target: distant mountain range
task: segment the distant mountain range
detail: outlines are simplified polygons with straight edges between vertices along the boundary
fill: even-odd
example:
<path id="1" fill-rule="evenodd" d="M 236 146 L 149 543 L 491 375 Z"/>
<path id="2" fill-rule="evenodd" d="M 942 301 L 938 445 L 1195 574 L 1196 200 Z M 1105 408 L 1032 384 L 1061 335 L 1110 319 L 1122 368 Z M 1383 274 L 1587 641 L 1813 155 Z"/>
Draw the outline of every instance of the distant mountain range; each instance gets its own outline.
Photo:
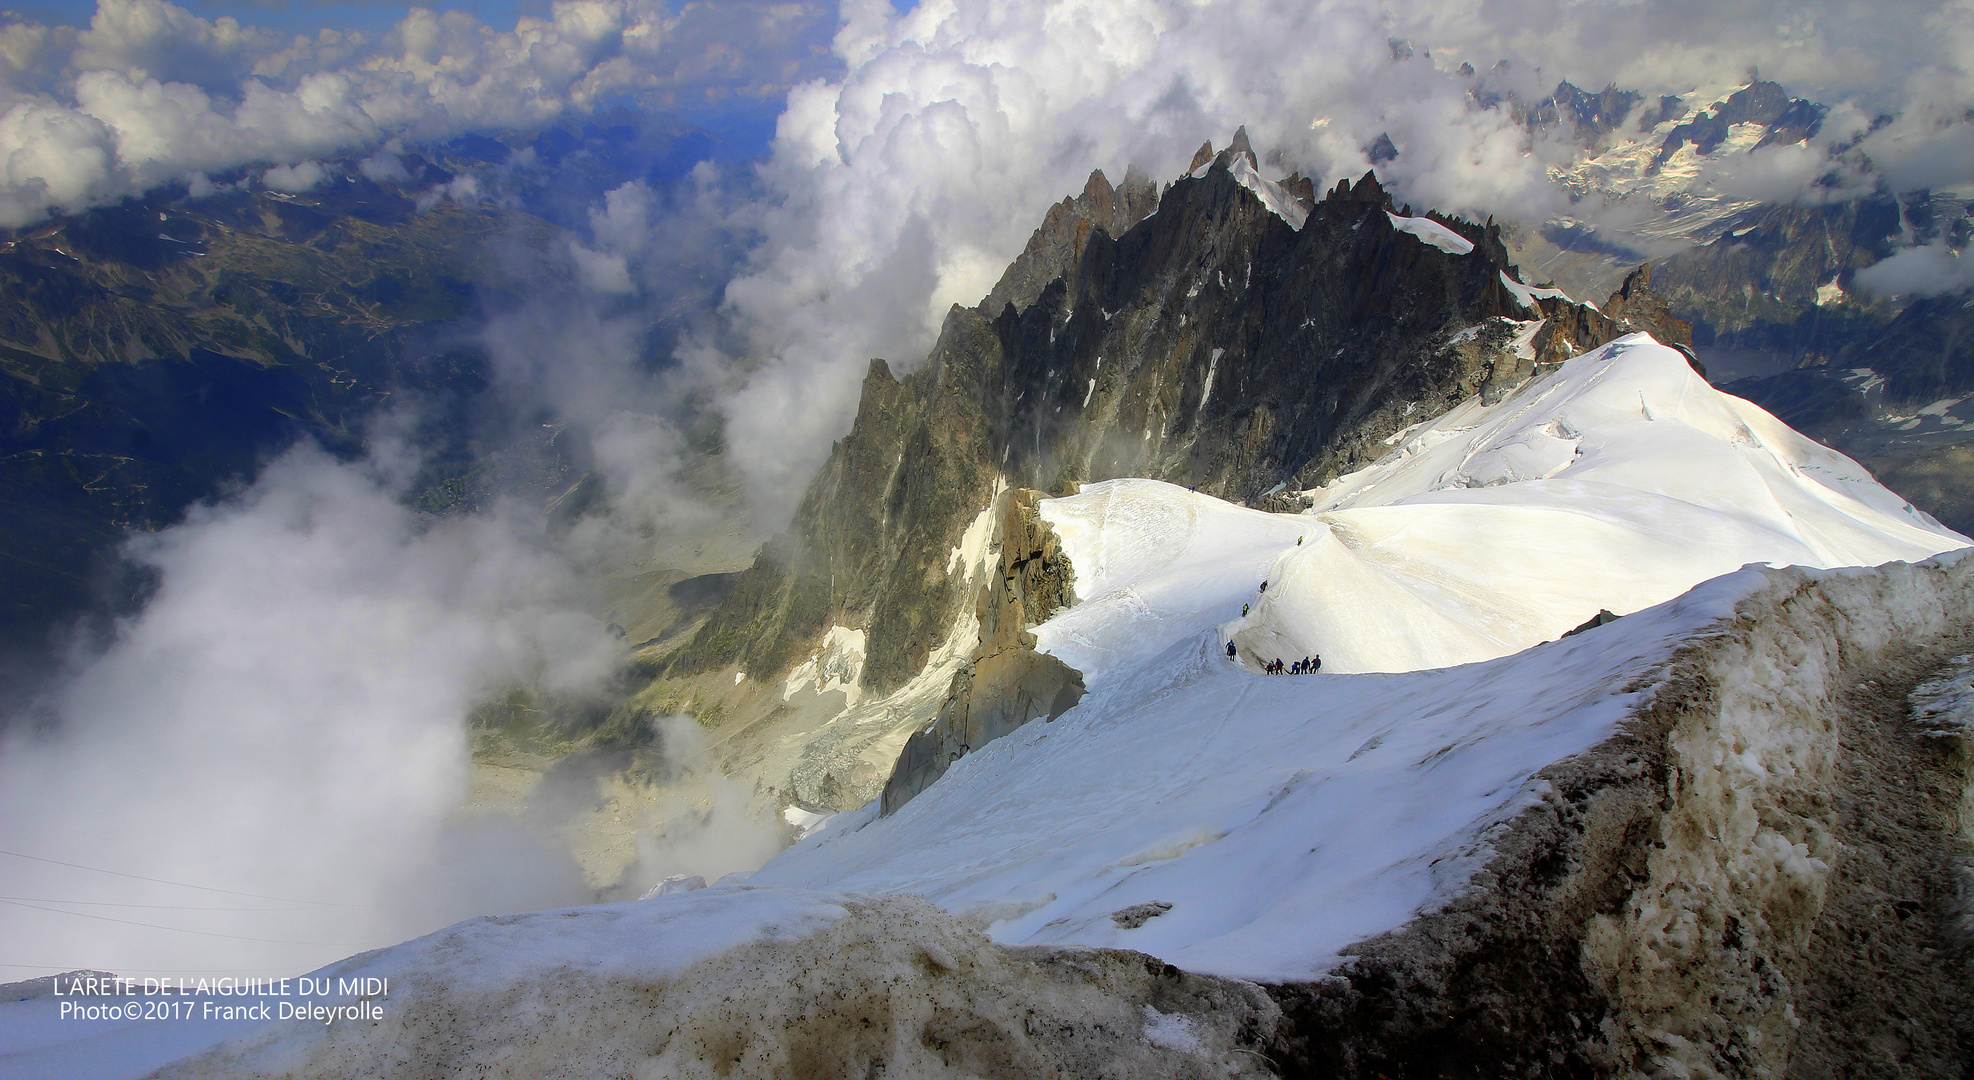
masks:
<path id="1" fill-rule="evenodd" d="M 519 446 L 488 443 L 503 426 L 479 329 L 488 313 L 508 310 L 543 289 L 554 246 L 569 229 L 582 229 L 603 192 L 631 180 L 670 183 L 722 148 L 712 136 L 658 116 L 622 112 L 529 132 L 473 136 L 396 153 L 388 170 L 351 159 L 328 161 L 324 181 L 300 192 L 274 191 L 246 170 L 216 177 L 216 190 L 159 189 L 139 198 L 0 236 L 0 581 L 0 650 L 36 649 L 62 621 L 102 603 L 125 606 L 144 586 L 115 576 L 114 550 L 128 532 L 156 530 L 298 437 L 314 438 L 338 453 L 355 453 L 367 419 L 395 400 L 417 399 L 434 455 L 417 499 L 432 512 L 476 504 L 505 484 L 561 494 L 589 468 L 581 431 L 551 431 Z M 706 298 L 673 296 L 649 317 L 655 325 Z"/>

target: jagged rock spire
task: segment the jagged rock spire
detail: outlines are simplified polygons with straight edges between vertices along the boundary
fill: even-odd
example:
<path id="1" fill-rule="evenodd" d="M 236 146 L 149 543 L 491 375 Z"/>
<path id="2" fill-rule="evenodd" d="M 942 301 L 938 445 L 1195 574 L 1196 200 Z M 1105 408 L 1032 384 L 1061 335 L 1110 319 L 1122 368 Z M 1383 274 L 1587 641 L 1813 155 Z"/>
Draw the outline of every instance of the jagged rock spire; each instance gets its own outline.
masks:
<path id="1" fill-rule="evenodd" d="M 1197 170 L 1214 159 L 1215 153 L 1210 140 L 1202 143 L 1201 147 L 1197 150 L 1187 170 L 1189 173 Z"/>
<path id="2" fill-rule="evenodd" d="M 1228 148 L 1230 154 L 1244 154 L 1248 157 L 1250 166 L 1258 169 L 1258 160 L 1253 150 L 1244 125 L 1238 127 Z"/>

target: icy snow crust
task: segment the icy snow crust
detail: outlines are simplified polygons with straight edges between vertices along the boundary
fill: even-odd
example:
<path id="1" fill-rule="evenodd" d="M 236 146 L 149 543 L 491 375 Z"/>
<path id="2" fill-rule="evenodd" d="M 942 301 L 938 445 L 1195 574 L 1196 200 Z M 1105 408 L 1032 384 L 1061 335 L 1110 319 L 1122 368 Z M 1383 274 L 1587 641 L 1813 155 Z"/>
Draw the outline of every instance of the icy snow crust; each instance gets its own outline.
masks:
<path id="1" fill-rule="evenodd" d="M 515 994 L 517 988 L 534 987 L 534 997 L 505 1003 L 516 1015 L 484 1018 L 494 1036 L 503 1022 L 518 1030 L 569 1005 L 555 1000 L 559 980 L 570 975 L 648 985 L 677 977 L 695 963 L 750 943 L 789 941 L 811 936 L 847 914 L 842 897 L 792 890 L 755 891 L 728 888 L 701 890 L 654 900 L 470 920 L 403 944 L 355 956 L 311 974 L 330 979 L 389 978 L 393 994 L 382 1000 L 386 1016 L 400 1012 L 405 998 L 438 993 L 466 998 Z M 59 1018 L 54 997 L 0 1004 L 0 1078 L 90 1080 L 146 1076 L 168 1062 L 202 1051 L 223 1039 L 238 1038 L 247 1046 L 273 1047 L 256 1063 L 277 1074 L 330 1033 L 328 1025 L 290 1020 L 258 1023 L 201 1020 L 93 1022 Z M 353 998 L 190 998 L 230 1005 L 350 1004 Z M 226 1070 L 202 1069 L 190 1075 L 212 1075 Z"/>
<path id="2" fill-rule="evenodd" d="M 1159 976 L 1157 967 L 1125 954 L 1059 960 L 1001 948 L 949 913 L 915 898 L 830 895 L 797 891 L 717 887 L 648 901 L 464 923 L 396 948 L 347 961 L 334 974 L 390 977 L 392 991 L 381 1019 L 353 1025 L 279 1024 L 163 1070 L 158 1080 L 272 1080 L 499 1078 L 665 1077 L 669 1080 L 751 1080 L 821 1076 L 975 1077 L 1084 1076 L 1202 1080 L 1270 1075 L 1257 1056 L 1236 1051 L 1278 1014 L 1258 987 Z"/>

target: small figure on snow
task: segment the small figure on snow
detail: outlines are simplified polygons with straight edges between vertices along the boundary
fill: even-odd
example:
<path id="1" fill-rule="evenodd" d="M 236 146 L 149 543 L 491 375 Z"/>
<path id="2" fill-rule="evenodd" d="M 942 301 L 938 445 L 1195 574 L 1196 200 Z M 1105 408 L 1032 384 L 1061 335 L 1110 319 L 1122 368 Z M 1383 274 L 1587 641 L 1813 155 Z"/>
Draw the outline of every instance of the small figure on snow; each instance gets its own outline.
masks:
<path id="1" fill-rule="evenodd" d="M 1250 608 L 1249 604 L 1244 603 L 1241 614 L 1244 619 L 1248 616 Z"/>
<path id="2" fill-rule="evenodd" d="M 1231 659 L 1236 658 L 1236 645 L 1234 641 L 1230 640 L 1227 644 L 1227 656 Z"/>

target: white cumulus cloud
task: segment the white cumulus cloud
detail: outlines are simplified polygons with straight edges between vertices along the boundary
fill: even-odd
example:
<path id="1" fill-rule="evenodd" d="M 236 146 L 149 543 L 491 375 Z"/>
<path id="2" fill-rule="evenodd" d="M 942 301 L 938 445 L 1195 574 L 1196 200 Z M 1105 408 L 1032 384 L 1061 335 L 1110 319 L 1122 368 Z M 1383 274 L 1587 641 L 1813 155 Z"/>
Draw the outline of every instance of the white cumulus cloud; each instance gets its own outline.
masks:
<path id="1" fill-rule="evenodd" d="M 1690 0 L 1638 5 L 1607 0 L 1452 0 L 1395 7 L 1349 0 L 1194 3 L 1181 0 L 930 0 L 901 15 L 885 0 L 845 0 L 834 48 L 845 73 L 791 89 L 765 176 L 775 196 L 760 217 L 764 241 L 725 299 L 756 366 L 748 383 L 725 398 L 736 458 L 749 470 L 766 520 L 785 514 L 854 409 L 858 380 L 873 355 L 908 368 L 923 358 L 949 305 L 977 303 L 1053 201 L 1078 189 L 1093 165 L 1118 178 L 1128 163 L 1173 178 L 1203 138 L 1222 143 L 1242 123 L 1279 174 L 1294 168 L 1330 183 L 1368 170 L 1367 145 L 1387 134 L 1401 153 L 1376 171 L 1407 202 L 1454 212 L 1539 222 L 1569 204 L 1546 168 L 1569 148 L 1532 139 L 1506 106 L 1487 107 L 1471 93 L 1482 81 L 1537 101 L 1565 78 L 1594 91 L 1612 82 L 1651 96 L 1733 88 L 1755 70 L 1825 102 L 1857 100 L 1844 117 L 1891 109 L 1914 118 L 1871 135 L 1863 152 L 1886 156 L 1910 182 L 1974 179 L 1966 154 L 1970 30 L 1966 0 L 1867 9 L 1841 3 L 1794 5 L 1779 19 L 1769 6 Z M 1706 179 L 1739 196 L 1794 199 L 1822 176 L 1831 139 L 1807 148 L 1770 148 Z"/>
<path id="2" fill-rule="evenodd" d="M 559 0 L 546 18 L 522 15 L 510 30 L 486 25 L 466 13 L 414 7 L 388 34 L 369 36 L 326 29 L 314 37 L 283 38 L 224 17 L 210 21 L 164 0 L 102 0 L 88 29 L 79 32 L 16 21 L 0 26 L 0 226 L 17 228 L 53 213 L 80 210 L 161 184 L 245 165 L 293 166 L 310 159 L 366 149 L 397 135 L 428 139 L 476 129 L 524 127 L 625 96 L 656 107 L 703 105 L 738 99 L 769 101 L 828 61 L 808 46 L 828 25 L 828 9 L 816 0 L 741 0 L 673 6 L 653 0 Z"/>

